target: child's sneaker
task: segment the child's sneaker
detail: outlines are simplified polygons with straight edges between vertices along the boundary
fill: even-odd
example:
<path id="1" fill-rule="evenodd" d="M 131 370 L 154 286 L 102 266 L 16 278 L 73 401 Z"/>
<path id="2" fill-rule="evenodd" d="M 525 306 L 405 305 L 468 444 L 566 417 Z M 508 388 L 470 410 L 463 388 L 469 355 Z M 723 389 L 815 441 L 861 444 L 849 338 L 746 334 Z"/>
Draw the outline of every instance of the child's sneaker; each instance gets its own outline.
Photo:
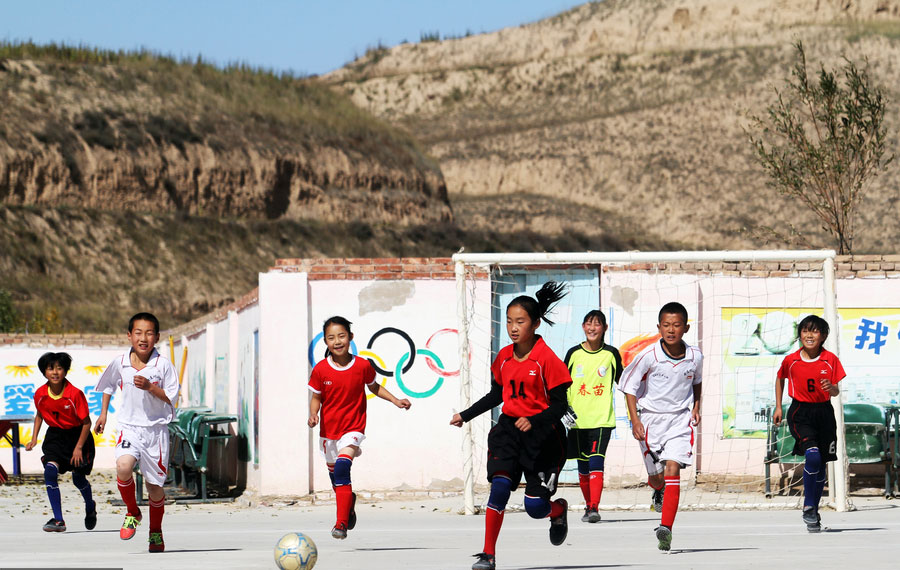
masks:
<path id="1" fill-rule="evenodd" d="M 658 549 L 662 551 L 669 551 L 671 547 L 672 537 L 672 532 L 670 528 L 665 526 L 660 525 L 656 530 L 656 536 L 658 540 Z"/>
<path id="2" fill-rule="evenodd" d="M 84 520 L 85 528 L 88 530 L 92 530 L 95 528 L 97 520 L 96 502 L 92 502 L 92 506 L 86 513 Z"/>
<path id="3" fill-rule="evenodd" d="M 561 498 L 554 501 L 562 506 L 562 514 L 557 517 L 550 518 L 550 526 L 549 535 L 551 544 L 556 545 L 561 545 L 565 541 L 568 530 L 567 518 L 568 508 L 568 502 L 564 499 Z"/>
<path id="4" fill-rule="evenodd" d="M 342 523 L 335 526 L 332 531 L 331 534 L 333 538 L 341 540 L 345 539 L 347 536 L 347 526 Z"/>
<path id="5" fill-rule="evenodd" d="M 355 508 L 356 501 L 357 497 L 355 491 L 351 496 L 351 502 L 349 515 L 347 527 L 347 530 L 353 530 L 356 525 L 357 519 Z"/>
<path id="6" fill-rule="evenodd" d="M 589 511 L 587 516 L 588 518 L 587 523 L 596 523 L 601 521 L 601 516 L 596 508 Z"/>
<path id="7" fill-rule="evenodd" d="M 139 525 L 142 519 L 141 513 L 136 516 L 126 514 L 123 524 L 120 530 L 120 539 L 125 540 L 131 539 L 135 535 L 137 526 Z"/>
<path id="8" fill-rule="evenodd" d="M 817 533 L 821 531 L 821 519 L 818 513 L 811 506 L 803 509 L 802 518 L 803 522 L 806 524 L 808 533 Z"/>
<path id="9" fill-rule="evenodd" d="M 161 531 L 157 532 L 149 532 L 149 543 L 148 552 L 164 552 L 165 548 L 162 532 Z"/>
<path id="10" fill-rule="evenodd" d="M 664 496 L 664 489 L 654 490 L 651 501 L 651 511 L 654 511 L 658 513 L 662 513 L 662 508 Z"/>
<path id="11" fill-rule="evenodd" d="M 475 563 L 472 566 L 472 570 L 496 570 L 496 564 L 495 555 L 489 554 L 483 552 L 478 554 L 474 555 L 477 559 Z"/>
<path id="12" fill-rule="evenodd" d="M 62 532 L 66 531 L 66 526 L 64 521 L 51 518 L 43 526 L 43 530 L 46 532 Z"/>

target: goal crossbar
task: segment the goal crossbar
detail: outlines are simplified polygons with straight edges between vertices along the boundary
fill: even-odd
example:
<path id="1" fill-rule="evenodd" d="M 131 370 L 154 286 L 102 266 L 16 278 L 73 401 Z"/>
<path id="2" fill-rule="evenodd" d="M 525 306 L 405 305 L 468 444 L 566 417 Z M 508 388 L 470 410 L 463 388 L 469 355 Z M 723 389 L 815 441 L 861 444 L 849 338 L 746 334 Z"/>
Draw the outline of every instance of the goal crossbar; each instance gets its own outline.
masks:
<path id="1" fill-rule="evenodd" d="M 495 253 L 456 253 L 452 257 L 455 267 L 459 332 L 460 376 L 460 404 L 464 410 L 472 404 L 469 358 L 470 354 L 466 291 L 466 265 L 481 266 L 519 266 L 690 262 L 750 262 L 821 261 L 825 289 L 823 315 L 831 330 L 837 330 L 837 311 L 835 293 L 834 250 L 722 250 L 717 251 L 642 252 L 638 251 L 621 252 Z M 843 459 L 828 465 L 834 471 L 830 480 L 838 483 L 829 486 L 834 507 L 840 512 L 853 508 L 847 497 L 848 465 L 846 460 L 843 410 L 840 393 L 835 410 L 837 426 L 837 446 Z M 465 513 L 475 514 L 474 495 L 474 465 L 471 455 L 474 444 L 472 429 L 466 423 L 463 440 Z M 826 348 L 839 355 L 838 335 L 830 335 L 826 341 Z"/>

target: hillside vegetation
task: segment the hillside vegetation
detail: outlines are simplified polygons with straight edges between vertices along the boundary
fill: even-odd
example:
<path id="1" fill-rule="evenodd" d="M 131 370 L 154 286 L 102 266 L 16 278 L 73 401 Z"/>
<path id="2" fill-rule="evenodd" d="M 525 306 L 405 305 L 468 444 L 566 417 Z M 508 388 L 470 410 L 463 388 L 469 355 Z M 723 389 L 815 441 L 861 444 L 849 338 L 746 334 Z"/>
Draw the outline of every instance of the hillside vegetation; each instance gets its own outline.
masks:
<path id="1" fill-rule="evenodd" d="M 377 49 L 325 78 L 345 90 L 358 105 L 410 131 L 441 164 L 451 202 L 460 224 L 484 227 L 501 218 L 511 227 L 561 235 L 573 224 L 589 235 L 608 232 L 609 219 L 584 217 L 583 208 L 593 206 L 627 221 L 634 232 L 659 235 L 697 249 L 833 246 L 817 220 L 803 207 L 770 189 L 744 132 L 750 115 L 761 115 L 790 74 L 794 55 L 792 43 L 802 39 L 814 72 L 821 65 L 840 67 L 844 56 L 869 67 L 870 76 L 886 90 L 889 99 L 886 121 L 891 153 L 900 151 L 900 2 L 893 0 L 679 0 L 673 1 L 608 0 L 586 4 L 549 19 L 488 34 Z M 896 161 L 872 183 L 867 199 L 861 204 L 854 253 L 896 252 L 900 228 L 894 221 L 900 216 L 900 162 Z M 531 215 L 533 203 L 516 197 L 524 192 L 555 200 L 559 216 Z M 460 213 L 474 209 L 472 218 Z"/>

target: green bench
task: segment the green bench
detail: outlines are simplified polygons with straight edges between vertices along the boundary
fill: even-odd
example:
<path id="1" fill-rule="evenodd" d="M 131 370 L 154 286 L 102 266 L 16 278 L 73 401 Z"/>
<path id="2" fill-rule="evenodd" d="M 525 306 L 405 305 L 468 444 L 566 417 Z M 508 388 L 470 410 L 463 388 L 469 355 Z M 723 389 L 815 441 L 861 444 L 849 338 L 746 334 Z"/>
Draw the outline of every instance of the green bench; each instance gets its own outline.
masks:
<path id="1" fill-rule="evenodd" d="M 867 403 L 844 403 L 844 421 L 846 448 L 849 464 L 884 464 L 885 480 L 884 496 L 891 499 L 894 495 L 897 482 L 896 473 L 900 459 L 897 448 L 900 431 L 900 411 L 896 408 Z M 789 464 L 803 463 L 803 457 L 794 455 L 793 450 L 795 441 L 789 431 L 786 418 L 777 427 L 771 421 L 773 409 L 769 408 L 767 412 L 767 435 L 765 465 L 765 494 L 767 498 L 772 498 L 771 483 L 771 465 L 776 463 Z"/>
<path id="2" fill-rule="evenodd" d="M 228 427 L 238 420 L 237 416 L 228 414 L 218 414 L 208 408 L 200 407 L 187 407 L 176 410 L 175 420 L 169 424 L 171 447 L 169 465 L 174 484 L 193 493 L 196 498 L 206 502 L 209 498 L 207 488 L 207 477 L 209 466 L 209 452 L 212 445 L 222 443 L 235 436 Z"/>

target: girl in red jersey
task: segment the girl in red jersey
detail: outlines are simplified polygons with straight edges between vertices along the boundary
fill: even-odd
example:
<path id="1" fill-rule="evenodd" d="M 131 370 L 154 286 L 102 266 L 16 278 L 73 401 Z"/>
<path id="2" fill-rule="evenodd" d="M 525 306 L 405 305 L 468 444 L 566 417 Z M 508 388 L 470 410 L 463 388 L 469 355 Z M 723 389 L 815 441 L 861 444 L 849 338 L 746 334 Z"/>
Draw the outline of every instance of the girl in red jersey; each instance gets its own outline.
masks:
<path id="1" fill-rule="evenodd" d="M 778 425 L 782 419 L 782 402 L 785 379 L 789 382 L 788 388 L 792 401 L 787 416 L 790 431 L 795 440 L 794 455 L 805 455 L 805 462 L 803 474 L 804 494 L 804 504 L 802 518 L 809 532 L 821 532 L 821 523 L 818 508 L 826 479 L 826 463 L 836 460 L 836 421 L 830 399 L 840 393 L 837 384 L 847 375 L 836 355 L 824 349 L 823 345 L 829 333 L 829 324 L 823 319 L 813 314 L 801 320 L 797 328 L 801 349 L 785 357 L 779 370 L 775 386 L 776 405 L 773 417 L 774 424 Z"/>
<path id="2" fill-rule="evenodd" d="M 320 448 L 325 457 L 336 498 L 337 519 L 331 535 L 337 539 L 344 539 L 356 523 L 355 503 L 356 497 L 352 490 L 350 474 L 353 458 L 361 454 L 360 445 L 365 438 L 366 416 L 365 386 L 376 396 L 392 403 L 399 408 L 409 409 L 412 403 L 407 399 L 398 399 L 376 382 L 374 370 L 369 361 L 355 356 L 350 351 L 350 344 L 353 338 L 349 320 L 336 315 L 325 322 L 323 327 L 324 341 L 327 348 L 326 357 L 314 366 L 308 385 L 311 394 L 308 424 L 311 428 L 319 425 L 320 436 L 319 440 Z"/>
<path id="3" fill-rule="evenodd" d="M 567 391 L 572 381 L 567 368 L 536 332 L 541 320 L 553 325 L 546 315 L 565 294 L 563 284 L 551 281 L 544 284 L 534 297 L 518 296 L 507 307 L 507 332 L 513 343 L 500 350 L 492 365 L 491 391 L 468 409 L 453 415 L 450 424 L 458 427 L 502 403 L 501 415 L 488 436 L 487 472 L 491 487 L 486 513 L 484 551 L 478 554 L 472 570 L 492 570 L 496 568 L 495 554 L 496 544 L 508 499 L 524 475 L 526 483 L 524 504 L 526 512 L 533 518 L 550 518 L 550 542 L 555 545 L 563 544 L 567 534 L 567 503 L 564 499 L 550 500 L 556 489 L 558 475 L 565 462 L 566 448 L 566 431 L 560 420 L 567 410 Z"/>
<path id="4" fill-rule="evenodd" d="M 45 483 L 54 516 L 43 526 L 43 530 L 49 532 L 64 532 L 66 528 L 62 513 L 60 492 L 58 486 L 58 475 L 72 470 L 72 480 L 83 496 L 85 503 L 85 526 L 89 531 L 96 526 L 96 503 L 92 498 L 91 487 L 85 476 L 91 472 L 95 454 L 94 441 L 90 434 L 91 423 L 86 399 L 82 391 L 65 379 L 73 358 L 68 353 L 47 353 L 38 358 L 38 367 L 48 381 L 35 391 L 34 400 L 36 411 L 32 439 L 24 446 L 28 452 L 36 446 L 40 429 L 44 421 L 49 425 L 42 445 Z"/>

